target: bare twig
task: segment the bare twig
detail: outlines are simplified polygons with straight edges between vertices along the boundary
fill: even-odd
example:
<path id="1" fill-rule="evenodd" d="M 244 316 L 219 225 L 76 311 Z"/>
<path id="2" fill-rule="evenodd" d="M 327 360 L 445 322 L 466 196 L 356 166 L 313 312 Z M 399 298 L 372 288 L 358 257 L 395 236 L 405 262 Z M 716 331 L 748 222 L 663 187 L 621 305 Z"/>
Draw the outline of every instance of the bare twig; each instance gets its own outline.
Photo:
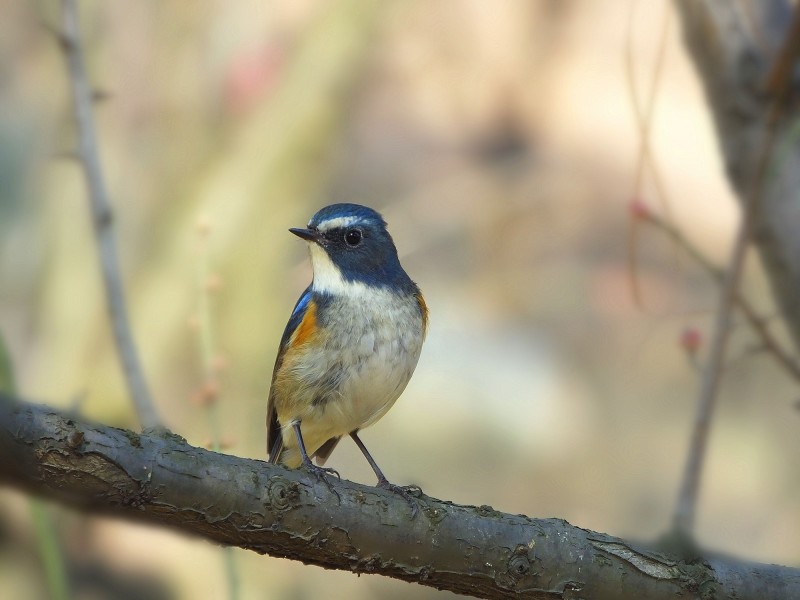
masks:
<path id="1" fill-rule="evenodd" d="M 726 345 L 730 330 L 732 308 L 740 279 L 751 228 L 751 210 L 748 209 L 742 216 L 732 252 L 729 267 L 724 276 L 720 292 L 719 305 L 717 310 L 707 362 L 703 374 L 694 426 L 674 519 L 674 527 L 682 533 L 690 534 L 694 525 L 700 477 L 707 444 L 707 439 L 719 384 Z M 747 205 L 755 204 L 751 198 Z"/>
<path id="2" fill-rule="evenodd" d="M 725 354 L 725 350 L 731 327 L 733 306 L 736 301 L 745 258 L 752 230 L 753 222 L 759 203 L 766 173 L 774 149 L 775 127 L 774 122 L 768 130 L 764 145 L 744 207 L 732 250 L 728 268 L 724 273 L 708 356 L 702 379 L 694 425 L 686 464 L 678 497 L 673 526 L 680 533 L 690 535 L 694 526 L 699 486 L 706 450 L 709 430 L 717 395 Z"/>
<path id="3" fill-rule="evenodd" d="M 62 0 L 62 21 L 63 29 L 59 37 L 67 62 L 73 95 L 75 117 L 79 136 L 79 153 L 88 191 L 108 311 L 116 346 L 131 397 L 143 428 L 156 426 L 159 421 L 142 369 L 129 323 L 113 228 L 113 218 L 97 148 L 95 127 L 92 109 L 93 97 L 83 61 L 76 0 Z"/>
<path id="4" fill-rule="evenodd" d="M 737 306 L 755 333 L 759 338 L 764 349 L 772 355 L 791 377 L 800 382 L 800 365 L 793 356 L 790 350 L 786 349 L 782 343 L 771 334 L 766 320 L 737 288 L 734 300 Z M 678 228 L 654 215 L 650 215 L 649 222 L 658 227 L 665 233 L 696 263 L 718 282 L 722 283 L 724 279 L 724 272 L 711 262 Z"/>

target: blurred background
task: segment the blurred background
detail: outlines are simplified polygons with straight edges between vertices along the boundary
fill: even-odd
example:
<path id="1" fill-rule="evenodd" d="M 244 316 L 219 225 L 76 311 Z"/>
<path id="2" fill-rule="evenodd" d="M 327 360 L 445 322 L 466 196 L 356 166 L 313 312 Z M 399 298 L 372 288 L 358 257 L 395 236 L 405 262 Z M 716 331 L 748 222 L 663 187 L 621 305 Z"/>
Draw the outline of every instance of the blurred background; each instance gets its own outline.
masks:
<path id="1" fill-rule="evenodd" d="M 434 497 L 539 517 L 561 517 L 578 526 L 641 540 L 654 539 L 669 527 L 697 396 L 698 376 L 680 340 L 687 327 L 699 332 L 701 357 L 716 299 L 716 286 L 658 231 L 629 217 L 640 144 L 625 66 L 625 44 L 632 48 L 634 80 L 642 98 L 653 75 L 659 37 L 666 27 L 666 48 L 651 135 L 670 205 L 659 205 L 646 178 L 641 199 L 674 221 L 708 257 L 724 265 L 738 208 L 726 183 L 699 83 L 682 47 L 679 24 L 666 0 L 619 2 L 450 0 L 394 2 L 310 0 L 176 2 L 84 0 L 80 3 L 87 65 L 99 95 L 96 114 L 103 165 L 116 213 L 116 228 L 133 327 L 150 384 L 167 426 L 196 445 L 209 445 L 217 431 L 226 453 L 265 459 L 264 409 L 278 341 L 294 302 L 311 278 L 304 245 L 286 231 L 332 201 L 355 201 L 383 212 L 407 270 L 423 289 L 432 315 L 429 336 L 415 376 L 391 413 L 361 436 L 393 483 L 416 483 Z M 77 141 L 63 56 L 42 23 L 59 26 L 59 2 L 0 0 L 0 331 L 11 351 L 20 394 L 120 427 L 138 427 L 111 343 L 82 173 L 70 155 Z M 698 518 L 698 540 L 706 547 L 757 561 L 800 564 L 800 422 L 796 387 L 768 356 L 750 352 L 754 340 L 745 327 L 736 326 L 711 439 Z M 224 553 L 217 546 L 168 531 L 83 515 L 48 504 L 75 598 L 224 598 L 227 589 Z M 242 598 L 437 598 L 451 595 L 392 580 L 330 571 L 233 549 Z M 30 499 L 4 488 L 0 492 L 0 598 L 47 598 Z M 329 462 L 346 478 L 371 484 L 375 477 L 353 444 L 341 443 Z M 750 257 L 744 289 L 766 316 L 775 314 L 757 259 Z M 208 387 L 220 390 L 216 404 L 207 407 Z M 641 306 L 631 293 L 634 277 L 641 291 Z"/>

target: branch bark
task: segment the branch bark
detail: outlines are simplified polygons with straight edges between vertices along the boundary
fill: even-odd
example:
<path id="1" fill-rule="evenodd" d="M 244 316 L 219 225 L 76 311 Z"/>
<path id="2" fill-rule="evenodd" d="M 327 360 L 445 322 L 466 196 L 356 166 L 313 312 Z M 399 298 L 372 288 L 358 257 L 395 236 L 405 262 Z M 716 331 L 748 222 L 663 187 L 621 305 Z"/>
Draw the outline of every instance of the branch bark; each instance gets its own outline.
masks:
<path id="1" fill-rule="evenodd" d="M 800 597 L 800 569 L 754 564 L 719 556 L 688 560 L 640 547 L 625 540 L 575 527 L 560 519 L 539 519 L 501 513 L 487 506 L 461 506 L 422 495 L 418 500 L 421 509 L 414 520 L 405 500 L 390 492 L 345 481 L 316 481 L 300 470 L 292 471 L 265 462 L 225 455 L 190 446 L 177 435 L 161 432 L 137 433 L 94 424 L 41 406 L 0 401 L 0 482 L 88 510 L 172 528 L 220 543 L 329 568 L 379 574 L 482 598 L 591 599 L 646 598 L 786 599 Z"/>

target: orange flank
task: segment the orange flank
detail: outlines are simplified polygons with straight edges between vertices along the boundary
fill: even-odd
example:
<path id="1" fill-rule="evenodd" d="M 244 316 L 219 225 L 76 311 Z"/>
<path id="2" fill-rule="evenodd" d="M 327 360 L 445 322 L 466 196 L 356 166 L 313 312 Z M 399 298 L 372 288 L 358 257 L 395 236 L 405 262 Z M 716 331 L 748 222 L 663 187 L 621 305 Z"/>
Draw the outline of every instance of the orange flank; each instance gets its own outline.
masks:
<path id="1" fill-rule="evenodd" d="M 312 300 L 308 305 L 303 319 L 297 328 L 291 340 L 291 345 L 296 346 L 303 345 L 313 337 L 317 330 L 317 314 L 316 303 Z"/>
<path id="2" fill-rule="evenodd" d="M 428 319 L 428 310 L 427 305 L 421 292 L 418 291 L 415 295 L 420 308 L 423 320 L 423 337 L 427 333 Z"/>

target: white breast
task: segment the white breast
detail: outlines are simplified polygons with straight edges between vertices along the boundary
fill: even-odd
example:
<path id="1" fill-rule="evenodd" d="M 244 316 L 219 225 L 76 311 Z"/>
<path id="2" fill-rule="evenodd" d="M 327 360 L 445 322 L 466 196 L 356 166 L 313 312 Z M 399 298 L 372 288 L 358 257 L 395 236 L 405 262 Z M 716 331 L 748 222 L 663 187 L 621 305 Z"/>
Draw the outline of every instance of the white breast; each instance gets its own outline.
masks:
<path id="1" fill-rule="evenodd" d="M 424 325 L 416 299 L 401 297 L 391 292 L 374 289 L 359 298 L 339 296 L 326 305 L 321 325 L 325 330 L 326 343 L 320 348 L 314 348 L 304 357 L 302 370 L 297 374 L 306 381 L 308 391 L 319 390 L 318 385 L 330 386 L 332 382 L 319 380 L 321 374 L 338 373 L 335 383 L 336 394 L 323 403 L 306 403 L 301 418 L 304 438 L 310 454 L 330 437 L 345 435 L 373 424 L 389 410 L 405 388 L 417 364 L 424 336 Z"/>

